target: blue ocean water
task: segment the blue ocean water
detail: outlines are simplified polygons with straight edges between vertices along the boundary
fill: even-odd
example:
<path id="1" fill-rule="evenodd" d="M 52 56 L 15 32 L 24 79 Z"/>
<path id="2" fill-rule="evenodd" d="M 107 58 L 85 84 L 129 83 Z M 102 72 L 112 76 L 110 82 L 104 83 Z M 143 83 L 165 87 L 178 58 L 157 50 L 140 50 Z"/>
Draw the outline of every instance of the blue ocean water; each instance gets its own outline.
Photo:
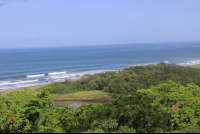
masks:
<path id="1" fill-rule="evenodd" d="M 161 62 L 165 62 L 168 64 L 173 63 L 181 65 L 185 65 L 200 64 L 200 42 L 188 42 L 186 43 L 157 43 L 135 44 L 108 45 L 82 46 L 73 46 L 53 48 L 42 48 L 20 49 L 0 49 L 0 91 L 19 88 L 45 84 L 48 84 L 53 81 L 63 81 L 68 78 L 74 79 L 79 79 L 82 75 L 87 74 L 91 74 L 108 71 L 117 71 L 127 67 L 139 65 L 154 64 Z"/>

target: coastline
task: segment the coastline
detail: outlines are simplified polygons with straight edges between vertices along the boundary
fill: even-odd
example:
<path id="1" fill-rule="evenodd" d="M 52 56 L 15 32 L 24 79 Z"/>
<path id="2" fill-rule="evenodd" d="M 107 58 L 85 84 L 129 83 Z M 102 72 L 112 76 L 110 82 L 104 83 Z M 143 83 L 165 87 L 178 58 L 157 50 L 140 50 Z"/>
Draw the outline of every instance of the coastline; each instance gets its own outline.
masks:
<path id="1" fill-rule="evenodd" d="M 107 100 L 111 100 L 112 98 L 107 96 L 106 98 L 105 95 L 106 94 L 102 94 L 100 95 L 98 94 L 99 97 L 96 97 L 97 92 L 94 96 L 94 94 L 90 94 L 90 96 L 87 96 L 85 99 L 84 95 L 77 99 L 77 96 L 77 95 L 74 95 L 75 94 L 76 94 L 75 92 L 72 97 L 72 94 L 71 94 L 69 95 L 70 94 L 56 95 L 56 97 L 52 100 L 55 101 L 87 101 L 89 102 L 94 101 L 98 101 L 102 100 L 101 101 L 105 99 Z M 16 91 L 22 91 L 25 89 L 23 88 L 19 88 L 15 89 L 12 89 L 0 91 L 1 96 L 5 97 L 9 97 L 6 94 L 15 90 Z M 44 86 L 48 85 L 50 84 L 46 84 L 42 85 L 32 86 L 28 87 L 29 88 L 34 90 L 40 88 Z M 199 68 L 200 70 L 200 64 L 196 64 L 194 65 L 186 65 L 193 68 Z M 33 94 L 37 94 L 38 91 L 37 91 Z M 87 93 L 91 91 L 85 91 L 83 92 L 87 92 Z M 49 95 L 52 96 L 56 94 L 54 94 Z M 71 95 L 71 97 L 69 97 L 70 95 Z M 78 91 L 77 93 L 77 94 L 78 94 Z M 75 97 L 76 99 L 74 99 Z M 80 91 L 79 93 L 80 94 Z"/>

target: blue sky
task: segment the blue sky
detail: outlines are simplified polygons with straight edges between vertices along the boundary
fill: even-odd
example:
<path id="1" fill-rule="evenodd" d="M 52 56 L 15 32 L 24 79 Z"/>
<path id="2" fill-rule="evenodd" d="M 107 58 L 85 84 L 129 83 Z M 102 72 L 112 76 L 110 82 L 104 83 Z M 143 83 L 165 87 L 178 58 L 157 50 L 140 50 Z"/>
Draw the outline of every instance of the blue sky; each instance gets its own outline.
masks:
<path id="1" fill-rule="evenodd" d="M 20 0 L 12 0 L 5 2 L 6 6 L 0 7 L 0 48 L 11 48 L 34 47 L 45 47 L 68 46 L 90 45 L 123 44 L 142 43 L 165 42 L 185 42 L 192 41 L 196 42 L 200 41 L 200 0 L 27 0 L 25 3 Z M 0 3 L 4 1 L 0 0 Z"/>

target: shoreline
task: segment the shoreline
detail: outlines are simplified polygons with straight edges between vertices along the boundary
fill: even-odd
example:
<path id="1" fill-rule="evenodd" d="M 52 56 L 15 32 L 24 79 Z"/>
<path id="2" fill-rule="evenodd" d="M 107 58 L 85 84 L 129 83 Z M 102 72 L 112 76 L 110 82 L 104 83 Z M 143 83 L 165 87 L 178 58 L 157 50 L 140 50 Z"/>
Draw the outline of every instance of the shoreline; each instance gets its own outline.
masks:
<path id="1" fill-rule="evenodd" d="M 61 98 L 58 98 L 54 97 L 56 98 L 52 100 L 55 101 L 92 101 L 105 99 L 109 99 L 109 100 L 113 98 L 109 97 L 101 97 L 91 98 L 83 99 L 85 98 L 80 99 L 76 99 L 66 98 L 68 97 L 64 98 L 65 97 Z M 1 96 L 6 97 L 8 96 L 6 94 L 13 91 L 23 91 L 25 87 L 22 88 L 12 89 L 11 89 L 0 91 Z M 46 84 L 42 85 L 39 85 L 26 87 L 32 89 L 36 89 L 50 84 Z M 199 68 L 200 70 L 200 64 L 196 64 L 194 65 L 186 65 L 189 67 L 195 68 Z M 34 92 L 37 93 L 37 92 L 38 91 Z"/>
<path id="2" fill-rule="evenodd" d="M 27 88 L 25 87 L 20 87 L 22 88 L 11 89 L 0 91 L 0 93 L 5 91 L 16 90 L 20 90 L 25 88 Z M 45 85 L 38 85 L 32 86 L 26 87 L 29 88 L 40 87 L 41 86 L 42 87 L 43 86 L 50 85 L 48 84 L 43 84 Z"/>
<path id="3" fill-rule="evenodd" d="M 187 67 L 196 68 L 200 69 L 200 64 L 192 64 L 192 65 L 180 65 L 180 66 L 187 66 Z M 25 87 L 21 87 L 21 88 L 16 88 L 16 89 L 6 89 L 6 90 L 0 91 L 0 92 L 3 92 L 3 91 L 8 91 L 8 90 L 19 90 L 25 88 Z M 48 84 L 41 85 L 39 84 L 39 85 L 35 85 L 35 86 L 28 86 L 28 88 L 37 87 L 37 86 L 45 86 L 45 85 L 49 85 L 50 83 Z M 149 65 L 149 64 L 145 64 L 144 66 Z M 127 68 L 131 67 L 131 66 L 127 66 Z M 139 65 L 139 66 L 143 66 L 143 65 Z M 76 81 L 71 79 L 72 81 Z M 176 64 L 176 65 L 179 65 L 179 64 Z M 125 67 L 126 68 L 126 67 Z M 124 69 L 124 68 L 123 68 Z M 27 86 L 26 87 L 27 87 Z"/>

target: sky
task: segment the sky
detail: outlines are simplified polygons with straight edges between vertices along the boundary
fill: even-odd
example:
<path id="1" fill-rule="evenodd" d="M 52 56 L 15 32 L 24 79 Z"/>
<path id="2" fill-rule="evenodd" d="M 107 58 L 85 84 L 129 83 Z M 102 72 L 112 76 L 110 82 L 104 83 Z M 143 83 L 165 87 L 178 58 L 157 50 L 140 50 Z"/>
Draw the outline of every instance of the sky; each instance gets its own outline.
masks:
<path id="1" fill-rule="evenodd" d="M 6 1 L 0 0 L 0 3 L 4 2 L 5 6 L 0 6 L 0 48 L 18 48 L 41 47 L 79 46 L 90 45 L 128 44 L 141 43 L 168 42 L 200 42 L 200 0 L 27 0 L 24 2 L 21 0 L 12 0 Z"/>

